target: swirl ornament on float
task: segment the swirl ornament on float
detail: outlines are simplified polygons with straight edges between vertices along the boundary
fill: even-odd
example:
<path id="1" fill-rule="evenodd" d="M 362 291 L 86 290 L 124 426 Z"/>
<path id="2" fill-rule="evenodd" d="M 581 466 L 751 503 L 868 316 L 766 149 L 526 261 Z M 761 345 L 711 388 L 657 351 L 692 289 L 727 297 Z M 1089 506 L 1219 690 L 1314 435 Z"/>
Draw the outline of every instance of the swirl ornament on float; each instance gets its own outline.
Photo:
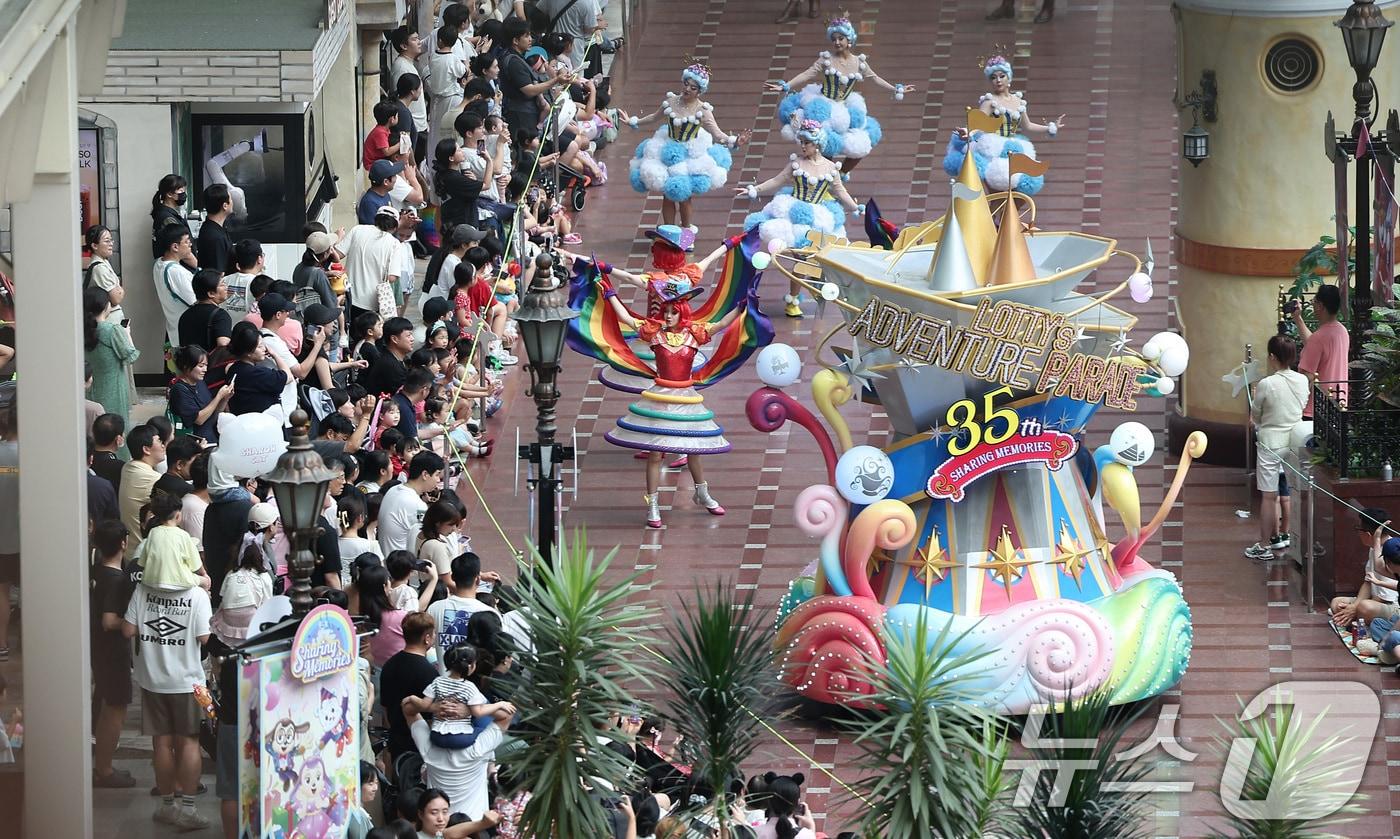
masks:
<path id="1" fill-rule="evenodd" d="M 895 254 L 823 236 L 792 254 L 803 269 L 792 276 L 842 311 L 849 335 L 860 342 L 841 363 L 810 375 L 811 400 L 826 425 L 800 402 L 761 356 L 757 372 L 766 385 L 748 398 L 748 416 L 754 428 L 772 433 L 792 420 L 811 435 L 825 461 L 829 482 L 802 490 L 793 508 L 797 527 L 815 542 L 815 555 L 779 603 L 776 649 L 785 683 L 805 698 L 824 703 L 871 708 L 871 668 L 883 665 L 892 645 L 912 643 L 917 626 L 926 625 L 927 656 L 963 662 L 937 678 L 954 678 L 983 705 L 1002 713 L 1021 714 L 1038 705 L 1105 692 L 1116 705 L 1159 695 L 1182 679 L 1190 659 L 1191 615 L 1176 578 L 1141 555 L 1182 492 L 1190 463 L 1205 451 L 1205 435 L 1189 435 L 1167 492 L 1155 511 L 1142 509 L 1135 471 L 1158 453 L 1154 431 L 1138 421 L 1118 424 L 1105 445 L 1087 449 L 1083 435 L 1101 405 L 1132 411 L 1138 399 L 1169 394 L 1190 361 L 1186 341 L 1175 333 L 1157 333 L 1138 354 L 1126 338 L 1136 318 L 1105 303 L 1112 295 L 1150 300 L 1152 265 L 1140 262 L 1118 287 L 1097 297 L 1072 290 L 1117 250 L 1111 240 L 1037 231 L 1038 245 L 1028 249 L 1018 230 L 997 232 L 975 184 L 967 184 L 955 218 L 905 228 L 894 242 Z M 840 410 L 873 394 L 889 419 L 895 442 L 879 447 L 855 441 Z M 937 281 L 956 271 L 937 264 L 937 249 L 966 262 L 989 257 L 943 294 Z M 1036 258 L 1062 260 L 1053 238 L 1070 239 L 1083 265 L 1035 264 Z M 948 238 L 983 229 L 994 230 L 986 248 Z M 998 274 L 1018 258 L 1024 270 Z"/>

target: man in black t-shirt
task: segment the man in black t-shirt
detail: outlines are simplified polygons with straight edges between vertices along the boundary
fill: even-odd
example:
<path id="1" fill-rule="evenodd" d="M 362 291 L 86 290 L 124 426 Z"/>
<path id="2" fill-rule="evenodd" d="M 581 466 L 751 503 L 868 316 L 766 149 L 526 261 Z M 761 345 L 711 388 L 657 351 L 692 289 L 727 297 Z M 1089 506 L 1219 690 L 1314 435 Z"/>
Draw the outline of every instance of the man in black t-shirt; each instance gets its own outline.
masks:
<path id="1" fill-rule="evenodd" d="M 216 347 L 227 345 L 230 341 L 233 323 L 230 314 L 219 306 L 230 294 L 222 274 L 212 269 L 200 269 L 191 280 L 196 302 L 182 313 L 178 322 L 178 339 L 181 346 L 196 345 L 211 353 Z"/>
<path id="2" fill-rule="evenodd" d="M 202 449 L 199 442 L 201 438 L 191 435 L 177 435 L 167 445 L 166 455 L 167 471 L 156 481 L 152 492 L 163 492 L 181 498 L 194 491 L 194 486 L 189 480 L 192 463 Z"/>
<path id="3" fill-rule="evenodd" d="M 93 786 L 100 788 L 131 788 L 136 782 L 130 773 L 112 768 L 113 758 L 132 693 L 132 645 L 122 634 L 121 625 L 134 587 L 122 565 L 128 529 L 118 519 L 108 519 L 96 524 L 91 542 L 100 557 L 91 570 L 90 622 L 91 660 L 95 703 L 94 716 L 95 740 Z"/>
<path id="4" fill-rule="evenodd" d="M 379 696 L 388 724 L 388 746 L 392 759 L 416 749 L 401 707 L 402 700 L 408 696 L 421 696 L 427 687 L 438 675 L 437 669 L 426 657 L 435 642 L 434 623 L 432 617 L 421 611 L 404 616 L 401 627 L 405 643 L 404 649 L 387 660 L 381 670 Z"/>
<path id="5" fill-rule="evenodd" d="M 232 201 L 226 184 L 217 183 L 207 186 L 203 193 L 203 204 L 207 217 L 201 226 L 197 241 L 198 264 L 201 269 L 215 270 L 221 275 L 229 273 L 233 267 L 232 262 L 233 241 L 224 226 L 232 210 Z"/>
<path id="6" fill-rule="evenodd" d="M 407 378 L 408 371 L 404 361 L 413 350 L 413 325 L 407 318 L 395 317 L 387 319 L 383 326 L 383 341 L 385 349 L 366 372 L 363 382 L 367 392 L 376 395 L 391 395 L 397 393 Z"/>
<path id="7" fill-rule="evenodd" d="M 566 82 L 567 72 L 547 76 L 534 72 L 524 58 L 524 54 L 533 44 L 533 37 L 526 22 L 518 18 L 512 18 L 502 23 L 503 37 L 511 49 L 501 60 L 499 83 L 503 96 L 502 115 L 513 132 L 525 129 L 535 130 L 539 127 L 540 109 L 537 97 L 547 92 L 555 85 Z"/>
<path id="8" fill-rule="evenodd" d="M 94 422 L 92 432 L 94 450 L 91 465 L 92 472 L 107 480 L 115 491 L 119 489 L 122 469 L 125 465 L 117 453 L 124 444 L 125 419 L 119 414 L 108 413 L 100 415 Z"/>

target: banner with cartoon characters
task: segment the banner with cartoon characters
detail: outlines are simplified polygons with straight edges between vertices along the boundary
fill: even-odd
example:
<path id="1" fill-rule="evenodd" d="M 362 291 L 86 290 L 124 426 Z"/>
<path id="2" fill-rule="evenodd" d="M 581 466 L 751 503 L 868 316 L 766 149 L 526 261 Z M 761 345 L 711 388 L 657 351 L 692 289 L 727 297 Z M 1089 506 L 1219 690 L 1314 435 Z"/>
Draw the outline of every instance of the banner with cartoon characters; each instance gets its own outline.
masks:
<path id="1" fill-rule="evenodd" d="M 325 605 L 312 610 L 302 622 L 289 652 L 258 659 L 245 668 L 239 698 L 257 696 L 257 706 L 247 708 L 258 721 L 247 725 L 240 719 L 242 769 L 240 773 L 241 835 L 266 839 L 340 839 L 346 835 L 349 809 L 357 803 L 359 762 L 355 631 L 348 613 L 335 606 Z"/>

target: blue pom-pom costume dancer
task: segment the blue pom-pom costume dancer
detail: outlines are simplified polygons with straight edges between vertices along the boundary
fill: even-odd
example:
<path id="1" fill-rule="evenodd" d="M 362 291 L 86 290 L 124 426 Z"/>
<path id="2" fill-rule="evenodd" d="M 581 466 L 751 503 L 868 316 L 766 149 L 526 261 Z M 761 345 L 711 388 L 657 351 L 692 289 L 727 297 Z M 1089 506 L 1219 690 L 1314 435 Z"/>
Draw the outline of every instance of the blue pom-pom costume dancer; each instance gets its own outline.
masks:
<path id="1" fill-rule="evenodd" d="M 813 65 L 791 81 L 769 82 L 766 88 L 787 93 L 779 106 L 778 117 L 784 123 L 782 134 L 795 141 L 799 127 L 804 121 L 811 120 L 820 124 L 825 133 L 821 153 L 829 159 L 842 159 L 842 172 L 849 172 L 880 142 L 882 131 L 879 122 L 868 114 L 866 100 L 856 89 L 860 82 L 867 79 L 892 92 L 896 100 L 902 100 L 905 94 L 914 90 L 914 85 L 893 84 L 884 80 L 871 69 L 865 54 L 855 54 L 850 51 L 856 40 L 856 32 L 850 20 L 842 16 L 828 22 L 827 33 L 833 50 L 821 52 Z"/>
<path id="2" fill-rule="evenodd" d="M 1009 154 L 1018 153 L 1038 160 L 1035 147 L 1026 136 L 1027 132 L 1055 137 L 1064 126 L 1065 116 L 1043 125 L 1031 121 L 1022 93 L 1011 91 L 1012 69 L 1006 58 L 1000 55 L 993 55 L 984 62 L 983 71 L 993 89 L 980 98 L 978 107 L 983 113 L 1001 119 L 1001 124 L 996 132 L 958 130 L 949 141 L 944 161 L 944 170 L 956 178 L 970 148 L 976 168 L 984 183 L 995 192 L 1012 189 L 1027 195 L 1037 194 L 1044 185 L 1044 175 L 1010 174 L 1008 160 Z"/>
<path id="3" fill-rule="evenodd" d="M 776 240 L 786 246 L 801 246 L 812 230 L 845 238 L 845 217 L 847 212 L 861 212 L 862 208 L 851 197 L 845 187 L 839 167 L 821 154 L 826 133 L 816 121 L 806 120 L 799 127 L 796 135 L 802 153 L 792 155 L 787 170 L 761 183 L 736 188 L 736 192 L 752 199 L 776 189 L 777 193 L 761 211 L 749 214 L 744 223 L 745 231 L 757 226 L 764 248 Z M 801 287 L 794 282 L 789 294 L 785 295 L 785 314 L 790 317 L 802 317 L 798 296 Z"/>
<path id="4" fill-rule="evenodd" d="M 712 105 L 699 98 L 707 91 L 711 75 L 708 67 L 694 62 L 682 71 L 682 93 L 668 92 L 658 110 L 641 117 L 622 114 L 628 125 L 637 128 L 660 118 L 663 122 L 652 136 L 639 143 L 630 165 L 630 183 L 640 193 L 658 192 L 663 196 L 662 223 L 691 227 L 691 199 L 725 184 L 732 161 L 731 150 L 745 144 L 751 132 L 747 130 L 736 135 L 726 133 L 715 122 Z"/>

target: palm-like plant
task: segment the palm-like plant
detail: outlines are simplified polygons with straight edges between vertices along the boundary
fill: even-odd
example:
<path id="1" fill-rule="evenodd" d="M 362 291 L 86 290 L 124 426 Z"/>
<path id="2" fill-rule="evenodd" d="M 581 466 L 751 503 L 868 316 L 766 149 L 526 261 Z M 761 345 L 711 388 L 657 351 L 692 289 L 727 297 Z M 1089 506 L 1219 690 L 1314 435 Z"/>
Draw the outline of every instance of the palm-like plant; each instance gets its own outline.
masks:
<path id="1" fill-rule="evenodd" d="M 1222 754 L 1227 756 L 1234 742 L 1246 739 L 1253 740 L 1253 754 L 1239 789 L 1241 800 L 1259 804 L 1264 815 L 1283 815 L 1268 812 L 1274 802 L 1283 802 L 1283 809 L 1299 812 L 1328 810 L 1327 803 L 1349 787 L 1343 776 L 1359 769 L 1359 759 L 1338 754 L 1338 750 L 1346 738 L 1331 737 L 1319 744 L 1312 741 L 1326 714 L 1319 714 L 1305 725 L 1295 718 L 1290 707 L 1275 704 L 1270 712 L 1233 725 L 1225 724 L 1231 736 L 1216 739 Z M 1318 818 L 1255 818 L 1232 812 L 1225 819 L 1231 833 L 1213 833 L 1213 839 L 1317 839 L 1337 836 L 1324 830 L 1350 821 L 1363 809 L 1355 802 L 1366 799 L 1364 795 L 1358 793 L 1330 815 Z"/>
<path id="2" fill-rule="evenodd" d="M 976 770 L 977 786 L 968 790 L 968 805 L 972 828 L 971 836 L 988 837 L 1013 835 L 1013 823 L 1009 816 L 1009 804 L 1014 783 L 1014 774 L 1005 766 L 1011 749 L 1005 722 L 989 715 L 982 722 L 980 749 L 972 755 Z"/>
<path id="3" fill-rule="evenodd" d="M 726 831 L 732 820 L 723 794 L 733 779 L 742 777 L 741 765 L 754 751 L 760 731 L 757 716 L 764 696 L 771 693 L 774 628 L 769 614 L 754 609 L 752 592 L 737 602 L 732 584 L 720 580 L 709 594 L 697 587 L 694 604 L 686 604 L 667 630 L 671 644 L 658 680 L 671 697 L 666 704 L 668 722 L 687 744 L 692 761 L 691 779 L 710 791 L 709 801 L 699 808 Z"/>
<path id="4" fill-rule="evenodd" d="M 637 703 L 626 684 L 650 684 L 651 668 L 643 651 L 657 613 L 652 607 L 627 605 L 636 573 L 609 585 L 603 580 L 617 549 L 599 560 L 587 546 L 586 537 L 580 534 L 567 542 L 562 538 L 553 565 L 536 557 L 532 568 L 522 565 L 518 598 L 535 650 L 520 656 L 526 676 L 514 683 L 512 700 L 524 715 L 518 733 L 525 746 L 501 757 L 517 785 L 532 792 L 521 817 L 522 835 L 547 839 L 569 839 L 613 834 L 600 800 L 588 792 L 601 779 L 619 790 L 631 787 L 631 765 L 610 749 L 600 747 L 599 737 L 609 737 L 606 722 L 618 709 Z"/>
<path id="5" fill-rule="evenodd" d="M 981 742 L 987 714 L 975 705 L 975 665 L 986 653 L 953 653 L 957 641 L 946 624 L 935 636 L 923 619 L 888 640 L 884 664 L 869 663 L 868 678 L 874 693 L 862 698 L 877 704 L 878 710 L 860 713 L 845 725 L 859 751 L 857 762 L 864 775 L 852 784 L 856 797 L 863 804 L 862 835 L 887 837 L 980 836 L 979 815 L 969 804 L 986 785 L 980 775 L 987 754 Z"/>
<path id="6" fill-rule="evenodd" d="M 1111 707 L 1109 692 L 1099 690 L 1080 699 L 1065 698 L 1062 713 L 1046 716 L 1044 730 L 1037 735 L 1045 743 L 1031 756 L 1045 767 L 1038 774 L 1030 804 L 1019 812 L 1020 832 L 1025 835 L 1085 839 L 1132 839 L 1148 835 L 1147 793 L 1132 786 L 1143 782 L 1152 767 L 1140 758 L 1119 759 L 1118 746 L 1143 708 L 1128 712 Z M 1061 775 L 1070 775 L 1062 800 L 1057 800 L 1055 788 L 1066 780 Z"/>

